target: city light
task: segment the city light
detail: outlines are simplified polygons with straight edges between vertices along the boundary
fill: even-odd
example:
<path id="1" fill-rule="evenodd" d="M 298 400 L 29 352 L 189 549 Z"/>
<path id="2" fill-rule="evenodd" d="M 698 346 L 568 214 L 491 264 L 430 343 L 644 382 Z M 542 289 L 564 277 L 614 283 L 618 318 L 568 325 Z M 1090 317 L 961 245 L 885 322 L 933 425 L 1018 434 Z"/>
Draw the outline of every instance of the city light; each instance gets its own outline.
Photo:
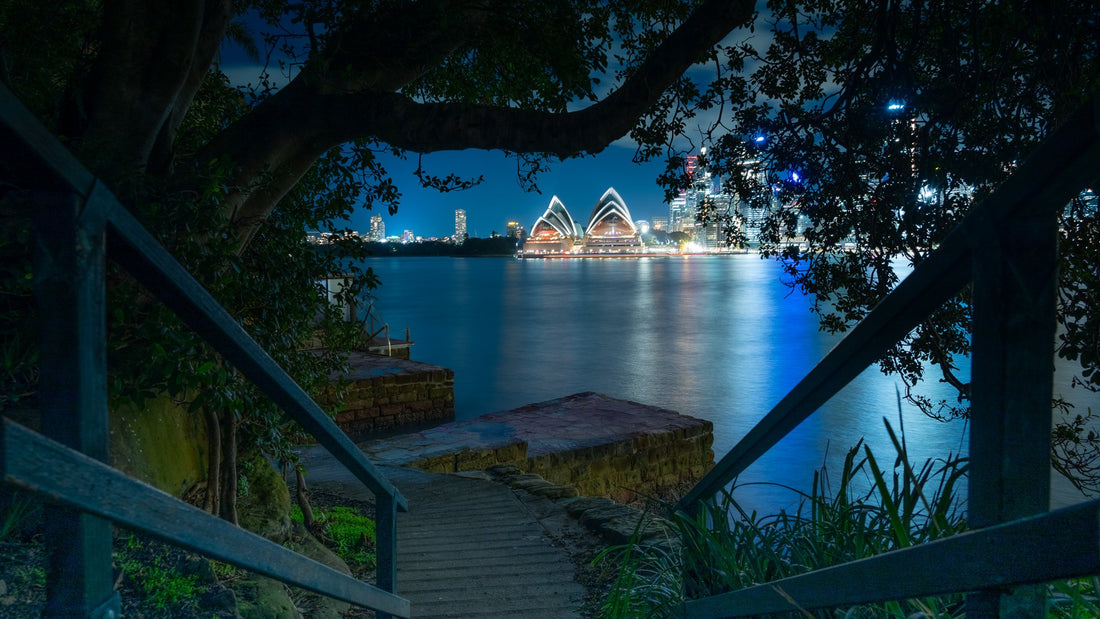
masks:
<path id="1" fill-rule="evenodd" d="M 904 110 L 906 106 L 905 102 L 900 100 L 894 99 L 888 100 L 887 110 L 891 112 L 899 112 Z"/>

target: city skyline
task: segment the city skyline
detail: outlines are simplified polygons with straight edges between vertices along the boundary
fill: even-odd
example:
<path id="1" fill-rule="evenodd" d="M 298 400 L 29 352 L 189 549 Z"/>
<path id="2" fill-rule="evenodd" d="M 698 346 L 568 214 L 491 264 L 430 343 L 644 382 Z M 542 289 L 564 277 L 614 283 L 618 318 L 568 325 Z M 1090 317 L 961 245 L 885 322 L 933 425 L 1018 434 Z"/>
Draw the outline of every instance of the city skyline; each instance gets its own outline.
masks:
<path id="1" fill-rule="evenodd" d="M 451 237 L 455 229 L 455 210 L 466 210 L 466 230 L 469 237 L 489 237 L 493 231 L 505 235 L 508 221 L 514 220 L 529 229 L 544 211 L 552 196 L 556 195 L 572 210 L 588 212 L 608 186 L 615 186 L 637 219 L 650 219 L 668 215 L 668 205 L 664 200 L 663 189 L 656 184 L 656 178 L 665 169 L 664 161 L 633 164 L 634 147 L 620 142 L 613 144 L 596 156 L 551 163 L 550 170 L 539 176 L 538 186 L 542 193 L 525 192 L 518 182 L 515 160 L 505 157 L 501 151 L 447 151 L 424 156 L 423 165 L 429 173 L 443 176 L 452 172 L 469 179 L 484 175 L 484 183 L 469 190 L 444 193 L 422 188 L 413 174 L 417 162 L 388 158 L 382 161 L 402 192 L 401 207 L 396 215 L 358 207 L 352 216 L 350 227 L 365 234 L 370 228 L 371 215 L 380 215 L 388 230 L 411 230 L 419 237 Z"/>

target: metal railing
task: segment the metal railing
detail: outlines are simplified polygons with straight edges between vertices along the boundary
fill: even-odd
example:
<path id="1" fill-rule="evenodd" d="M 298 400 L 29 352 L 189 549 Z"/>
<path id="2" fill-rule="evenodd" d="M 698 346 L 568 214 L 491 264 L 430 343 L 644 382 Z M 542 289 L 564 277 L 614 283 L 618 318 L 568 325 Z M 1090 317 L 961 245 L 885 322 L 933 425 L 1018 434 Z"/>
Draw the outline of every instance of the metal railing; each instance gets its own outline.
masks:
<path id="1" fill-rule="evenodd" d="M 967 593 L 968 616 L 1044 616 L 1044 595 L 1025 588 L 1016 596 L 1008 592 L 1023 585 L 1100 573 L 1100 500 L 1050 513 L 1051 405 L 1057 275 L 1057 212 L 1100 174 L 1100 100 L 1095 98 L 1040 145 L 1000 188 L 972 210 L 942 244 L 886 297 L 681 500 L 679 507 L 690 513 L 718 492 L 948 299 L 972 282 L 973 304 L 971 408 L 969 458 L 968 523 L 972 531 L 954 537 L 686 603 L 682 614 L 691 618 L 745 616 L 832 607 L 950 593 Z"/>
<path id="2" fill-rule="evenodd" d="M 378 611 L 378 616 L 410 617 L 410 602 L 396 595 L 396 511 L 407 511 L 407 501 L 335 424 L 178 262 L 122 207 L 114 196 L 32 116 L 11 92 L 0 83 L 0 161 L 33 195 L 36 238 L 34 288 L 41 323 L 40 384 L 41 435 L 5 418 L 0 425 L 0 480 L 37 493 L 48 499 L 44 526 L 50 549 L 46 615 L 116 617 L 121 611 L 111 567 L 111 521 L 171 543 L 308 590 Z M 375 495 L 377 534 L 377 586 L 369 585 L 244 530 L 125 475 L 108 465 L 104 262 L 107 254 L 172 310 L 305 429 Z"/>

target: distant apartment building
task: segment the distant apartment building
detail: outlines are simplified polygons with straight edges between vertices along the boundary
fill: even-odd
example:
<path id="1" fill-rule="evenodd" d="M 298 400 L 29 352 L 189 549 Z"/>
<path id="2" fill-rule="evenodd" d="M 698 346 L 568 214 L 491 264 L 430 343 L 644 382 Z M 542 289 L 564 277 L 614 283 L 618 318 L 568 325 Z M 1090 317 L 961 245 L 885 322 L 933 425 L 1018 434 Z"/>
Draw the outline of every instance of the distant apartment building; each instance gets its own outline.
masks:
<path id="1" fill-rule="evenodd" d="M 413 231 L 410 229 L 406 229 L 403 234 L 402 241 L 404 243 L 412 243 L 416 240 Z"/>
<path id="2" fill-rule="evenodd" d="M 466 215 L 466 211 L 462 209 L 455 209 L 455 225 L 454 244 L 462 244 L 468 237 L 467 232 Z"/>
<path id="3" fill-rule="evenodd" d="M 371 215 L 370 226 L 369 240 L 378 242 L 385 240 L 385 225 L 382 219 L 382 215 Z"/>
<path id="4" fill-rule="evenodd" d="M 669 219 L 666 217 L 652 217 L 652 229 L 656 231 L 661 230 L 667 231 L 669 226 Z"/>
<path id="5" fill-rule="evenodd" d="M 507 221 L 507 231 L 506 236 L 520 240 L 526 239 L 526 230 L 518 221 Z"/>

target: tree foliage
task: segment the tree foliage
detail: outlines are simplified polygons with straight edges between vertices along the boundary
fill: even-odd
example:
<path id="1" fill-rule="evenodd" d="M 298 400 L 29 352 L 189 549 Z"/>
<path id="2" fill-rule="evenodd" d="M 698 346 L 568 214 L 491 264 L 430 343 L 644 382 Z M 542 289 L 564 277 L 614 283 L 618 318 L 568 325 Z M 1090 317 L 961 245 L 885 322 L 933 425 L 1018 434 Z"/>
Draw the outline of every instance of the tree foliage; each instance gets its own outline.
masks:
<path id="1" fill-rule="evenodd" d="M 138 217 L 298 382 L 316 394 L 325 390 L 356 335 L 320 295 L 315 281 L 328 274 L 356 274 L 359 291 L 375 285 L 373 275 L 354 266 L 366 248 L 348 237 L 332 251 L 319 252 L 305 242 L 307 229 L 341 233 L 353 208 L 398 208 L 401 192 L 376 157 L 383 150 L 403 156 L 457 148 L 503 149 L 520 157 L 522 175 L 533 176 L 549 158 L 597 152 L 635 126 L 685 70 L 723 36 L 752 17 L 752 2 L 524 2 L 513 0 L 305 0 L 178 0 L 139 2 L 84 0 L 43 5 L 25 0 L 0 0 L 0 78 Z M 214 444 L 207 507 L 233 521 L 238 442 L 285 458 L 284 424 L 276 409 L 120 270 L 109 273 L 111 395 L 115 404 L 167 393 L 206 417 Z M 8 159 L 0 157 L 0 197 L 5 211 L 0 322 L 4 333 L 3 408 L 33 407 L 37 360 L 31 278 L 28 186 Z M 267 74 L 248 87 L 233 87 L 218 65 L 220 47 L 241 45 L 290 80 L 277 89 Z M 419 167 L 415 182 L 447 192 L 476 183 Z M 326 347 L 321 353 L 302 349 L 319 325 Z"/>
<path id="2" fill-rule="evenodd" d="M 376 156 L 382 150 L 406 156 L 463 148 L 501 149 L 519 158 L 521 182 L 530 183 L 551 160 L 595 152 L 626 134 L 638 144 L 638 158 L 667 157 L 669 193 L 685 183 L 683 156 L 707 145 L 706 161 L 743 200 L 781 204 L 763 225 L 763 251 L 784 261 L 791 283 L 813 294 L 825 330 L 846 330 L 897 283 L 894 257 L 918 264 L 957 221 L 1097 86 L 1097 11 L 1090 1 L 772 0 L 760 9 L 750 0 L 628 0 L 533 2 L 514 0 L 174 0 L 138 2 L 86 0 L 58 3 L 0 0 L 0 78 L 149 226 L 254 334 L 307 385 L 324 382 L 333 362 L 297 350 L 317 311 L 325 311 L 310 281 L 339 267 L 338 253 L 314 254 L 304 243 L 304 230 L 339 231 L 354 207 L 397 209 L 402 194 Z M 118 275 L 112 367 L 122 369 L 118 393 L 201 391 L 198 402 L 270 446 L 280 426 L 226 368 L 200 360 L 211 356 Z M 1081 385 L 1098 386 L 1096 210 L 1071 208 L 1064 221 L 1061 354 L 1082 363 Z M 909 392 L 929 413 L 947 418 L 965 414 L 966 380 L 955 371 L 954 360 L 969 351 L 966 293 L 944 306 L 882 359 L 882 367 L 914 385 L 928 367 L 959 389 L 959 401 L 936 402 Z M 34 393 L 34 345 L 23 340 L 29 311 L 25 225 L 4 218 L 1 318 L 8 341 L 3 374 L 5 402 Z M 251 88 L 231 88 L 218 63 L 221 45 L 241 45 L 288 82 L 274 90 L 262 76 Z M 416 182 L 442 190 L 459 189 L 475 182 L 418 168 Z M 0 200 L 14 205 L 24 188 L 7 167 L 0 167 Z M 1069 425 L 1063 446 L 1088 445 Z M 1100 451 L 1083 449 L 1077 459 L 1094 463 Z M 786 242 L 793 232 L 806 237 L 803 248 Z M 363 251 L 348 242 L 348 257 Z"/>
<path id="3" fill-rule="evenodd" d="M 711 86 L 739 94 L 742 102 L 708 126 L 707 167 L 724 175 L 728 190 L 770 212 L 762 228 L 761 251 L 782 261 L 791 285 L 811 294 L 824 331 L 840 332 L 853 326 L 898 283 L 898 268 L 920 264 L 970 209 L 1010 175 L 1044 137 L 1100 87 L 1100 44 L 1094 34 L 1100 16 L 1093 2 L 980 2 L 822 0 L 811 2 L 769 2 L 758 32 L 766 33 L 745 58 L 735 54 L 727 64 L 728 75 Z M 958 372 L 957 361 L 969 354 L 970 301 L 967 289 L 930 316 L 879 361 L 883 371 L 903 379 L 910 399 L 935 418 L 954 418 L 968 415 L 969 377 Z M 1074 384 L 1085 390 L 1100 390 L 1100 318 L 1095 293 L 1100 283 L 1096 206 L 1079 200 L 1066 208 L 1062 220 L 1059 355 L 1082 366 Z M 1080 486 L 1100 491 L 1096 437 L 1087 431 L 1089 411 L 1079 411 L 1081 418 L 1061 416 L 1055 428 L 1056 465 Z M 955 400 L 932 400 L 917 385 L 925 378 L 948 383 L 958 390 Z"/>

